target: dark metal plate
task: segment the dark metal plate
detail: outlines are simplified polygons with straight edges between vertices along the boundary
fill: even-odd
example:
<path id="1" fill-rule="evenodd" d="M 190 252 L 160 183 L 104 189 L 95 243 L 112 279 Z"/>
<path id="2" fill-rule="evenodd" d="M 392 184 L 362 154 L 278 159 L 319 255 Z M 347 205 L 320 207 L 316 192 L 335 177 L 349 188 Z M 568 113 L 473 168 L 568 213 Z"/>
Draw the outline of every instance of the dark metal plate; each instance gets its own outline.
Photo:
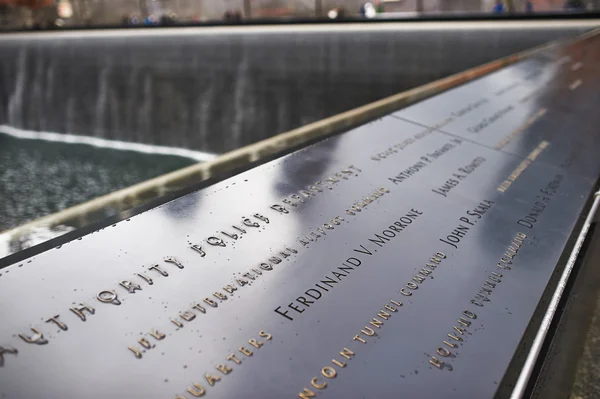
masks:
<path id="1" fill-rule="evenodd" d="M 510 117 L 499 118 L 478 134 L 468 133 L 468 126 L 502 106 L 513 104 L 523 95 L 521 87 L 490 100 L 439 128 L 445 133 L 422 125 L 435 126 L 451 112 L 493 95 L 493 87 L 507 87 L 519 71 L 504 71 L 461 88 L 183 197 L 0 271 L 0 343 L 4 365 L 0 369 L 0 398 L 86 397 L 192 398 L 197 396 L 255 398 L 314 397 L 490 397 L 494 395 L 599 174 L 591 145 L 598 142 L 591 128 L 577 129 L 573 140 L 563 139 L 559 127 L 582 126 L 594 116 L 574 108 L 556 111 L 557 119 L 529 126 L 500 149 L 493 147 L 534 113 L 534 106 L 516 106 Z"/>

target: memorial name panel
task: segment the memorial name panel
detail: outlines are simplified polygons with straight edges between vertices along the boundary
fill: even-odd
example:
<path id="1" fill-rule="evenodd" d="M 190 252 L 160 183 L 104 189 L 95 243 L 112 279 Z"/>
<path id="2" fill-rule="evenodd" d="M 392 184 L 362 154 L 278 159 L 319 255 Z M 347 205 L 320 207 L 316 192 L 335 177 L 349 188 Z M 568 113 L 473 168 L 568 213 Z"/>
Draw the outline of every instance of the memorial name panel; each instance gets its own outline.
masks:
<path id="1" fill-rule="evenodd" d="M 573 94 L 574 90 L 585 89 L 556 83 L 560 79 L 562 74 L 571 74 L 573 70 L 581 71 L 580 62 L 565 64 L 560 71 L 554 73 L 554 79 L 539 86 L 521 87 L 512 91 L 509 97 L 497 98 L 482 102 L 483 106 L 478 108 L 476 112 L 469 112 L 474 108 L 463 87 L 450 91 L 443 96 L 437 97 L 396 113 L 398 117 L 428 126 L 437 126 L 440 130 L 495 149 L 527 157 L 533 152 L 541 140 L 548 141 L 548 149 L 542 154 L 540 161 L 556 166 L 562 166 L 595 180 L 600 167 L 595 151 L 600 139 L 600 134 L 593 128 L 598 122 L 598 116 L 581 103 L 595 104 L 600 83 L 595 75 L 590 81 L 586 94 L 578 93 Z M 453 115 L 440 123 L 436 115 Z M 494 74 L 482 81 L 498 79 L 501 74 Z M 524 67 L 518 64 L 512 68 L 517 70 Z M 573 118 L 577 113 L 582 114 L 582 118 Z M 594 96 L 594 101 L 590 100 L 588 94 Z M 508 79 L 508 75 L 504 74 L 504 79 Z M 569 82 L 575 78 L 567 78 Z"/>
<path id="2" fill-rule="evenodd" d="M 408 396 L 489 397 L 494 394 L 591 190 L 594 182 L 562 166 L 540 161 L 552 143 L 539 136 L 526 154 L 511 154 L 393 117 L 386 117 L 163 205 L 0 271 L 0 395 L 7 398 L 78 397 L 94 398 L 117 397 L 175 398 L 216 397 L 382 397 L 403 394 Z M 460 116 L 480 114 L 490 104 L 472 91 Z M 510 130 L 510 118 L 498 117 L 493 124 Z M 449 91 L 445 101 L 454 102 Z"/>

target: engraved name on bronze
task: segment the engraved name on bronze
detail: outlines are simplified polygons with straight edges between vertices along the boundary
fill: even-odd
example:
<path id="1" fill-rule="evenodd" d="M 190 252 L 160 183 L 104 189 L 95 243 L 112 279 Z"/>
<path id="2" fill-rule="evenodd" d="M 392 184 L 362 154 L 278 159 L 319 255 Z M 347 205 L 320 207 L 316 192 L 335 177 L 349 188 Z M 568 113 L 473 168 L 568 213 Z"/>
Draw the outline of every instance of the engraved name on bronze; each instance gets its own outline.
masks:
<path id="1" fill-rule="evenodd" d="M 438 238 L 441 242 L 456 249 L 458 249 L 461 240 L 468 235 L 476 224 L 486 213 L 493 205 L 495 201 L 487 200 L 483 200 L 475 207 L 464 212 L 465 216 L 459 217 L 459 223 L 443 238 Z"/>
<path id="2" fill-rule="evenodd" d="M 312 306 L 328 292 L 333 289 L 346 278 L 363 263 L 357 256 L 373 256 L 374 252 L 364 245 L 363 243 L 353 249 L 354 255 L 341 262 L 342 265 L 333 270 L 313 286 L 291 301 L 287 306 L 278 306 L 273 311 L 292 322 L 298 315 L 303 313 Z M 372 244 L 365 243 L 374 249 L 373 244 L 382 247 L 399 235 L 415 221 L 424 214 L 422 211 L 412 208 L 380 233 L 374 234 L 373 237 L 367 240 Z M 292 309 L 296 313 L 290 313 Z"/>
<path id="3" fill-rule="evenodd" d="M 272 340 L 272 334 L 261 330 L 258 335 L 259 339 L 252 338 L 247 341 L 248 346 L 240 346 L 236 353 L 229 353 L 225 358 L 224 362 L 215 366 L 216 371 L 212 370 L 205 372 L 203 376 L 198 380 L 193 382 L 186 390 L 185 394 L 175 396 L 175 399 L 186 399 L 190 397 L 202 397 L 207 393 L 207 389 L 222 381 L 222 379 L 232 373 L 235 369 L 243 364 L 245 359 L 253 356 L 257 349 L 262 349 L 267 342 Z"/>
<path id="4" fill-rule="evenodd" d="M 453 149 L 460 145 L 463 141 L 457 138 L 452 138 L 445 144 L 434 151 L 428 152 L 421 156 L 419 161 L 401 171 L 394 176 L 388 178 L 388 180 L 397 185 L 402 183 L 421 171 L 427 167 L 439 158 Z"/>

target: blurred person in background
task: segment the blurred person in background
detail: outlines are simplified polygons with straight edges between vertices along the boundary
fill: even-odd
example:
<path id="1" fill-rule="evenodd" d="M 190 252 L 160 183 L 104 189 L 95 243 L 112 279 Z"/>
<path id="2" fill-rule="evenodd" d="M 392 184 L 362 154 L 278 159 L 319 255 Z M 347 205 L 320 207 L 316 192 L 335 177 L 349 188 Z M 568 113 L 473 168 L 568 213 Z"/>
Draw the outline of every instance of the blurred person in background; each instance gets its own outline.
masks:
<path id="1" fill-rule="evenodd" d="M 534 9 L 533 5 L 533 1 L 529 0 L 527 0 L 525 3 L 525 12 L 528 13 L 533 13 Z"/>
<path id="2" fill-rule="evenodd" d="M 502 0 L 496 0 L 496 1 L 493 7 L 492 12 L 497 14 L 505 12 L 504 11 L 504 4 Z"/>
<path id="3" fill-rule="evenodd" d="M 582 0 L 567 0 L 564 5 L 564 9 L 570 11 L 579 11 L 584 10 L 586 9 L 586 5 L 584 1 Z"/>

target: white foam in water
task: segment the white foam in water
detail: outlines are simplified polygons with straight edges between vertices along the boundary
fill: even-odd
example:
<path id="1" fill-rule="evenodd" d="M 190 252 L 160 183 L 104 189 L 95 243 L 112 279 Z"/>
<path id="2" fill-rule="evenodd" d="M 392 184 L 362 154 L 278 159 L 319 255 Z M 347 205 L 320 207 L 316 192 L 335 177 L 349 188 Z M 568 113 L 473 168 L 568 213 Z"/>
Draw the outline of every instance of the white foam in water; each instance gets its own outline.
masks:
<path id="1" fill-rule="evenodd" d="M 0 132 L 21 139 L 30 139 L 75 144 L 84 144 L 102 148 L 139 152 L 143 153 L 168 155 L 184 157 L 196 160 L 202 162 L 209 161 L 217 157 L 217 154 L 197 151 L 181 148 L 161 146 L 104 139 L 102 138 L 78 135 L 48 132 L 33 131 L 20 129 L 6 125 L 0 125 Z"/>

